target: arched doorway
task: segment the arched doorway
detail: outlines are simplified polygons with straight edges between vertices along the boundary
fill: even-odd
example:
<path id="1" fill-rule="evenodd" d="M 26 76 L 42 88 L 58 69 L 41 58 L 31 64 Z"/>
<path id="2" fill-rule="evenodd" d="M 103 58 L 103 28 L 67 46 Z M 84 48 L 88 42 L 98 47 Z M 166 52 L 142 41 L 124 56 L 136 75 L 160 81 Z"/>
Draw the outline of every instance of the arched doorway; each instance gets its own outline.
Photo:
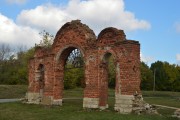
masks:
<path id="1" fill-rule="evenodd" d="M 44 91 L 45 81 L 45 76 L 44 78 L 45 74 L 45 68 L 43 64 L 39 64 L 36 74 L 36 78 L 38 82 L 39 86 L 39 94 L 41 99 L 42 99 Z"/>
<path id="2" fill-rule="evenodd" d="M 116 74 L 114 58 L 112 54 L 108 52 L 109 53 L 106 53 L 103 57 L 102 62 L 100 67 L 101 71 L 102 78 L 101 81 L 100 98 L 100 108 L 103 109 L 108 108 L 112 110 L 114 109 L 115 99 L 115 91 L 116 83 L 115 85 L 116 81 Z"/>
<path id="3" fill-rule="evenodd" d="M 76 47 L 67 47 L 69 48 L 65 48 L 61 53 L 59 59 L 59 63 L 58 65 L 61 70 L 59 72 L 60 78 L 62 78 L 60 85 L 59 92 L 60 90 L 60 98 L 62 98 L 63 102 L 64 103 L 71 102 L 75 100 L 77 100 L 82 103 L 83 93 L 83 88 L 85 84 L 84 71 L 84 66 L 83 55 L 81 51 L 81 50 Z"/>

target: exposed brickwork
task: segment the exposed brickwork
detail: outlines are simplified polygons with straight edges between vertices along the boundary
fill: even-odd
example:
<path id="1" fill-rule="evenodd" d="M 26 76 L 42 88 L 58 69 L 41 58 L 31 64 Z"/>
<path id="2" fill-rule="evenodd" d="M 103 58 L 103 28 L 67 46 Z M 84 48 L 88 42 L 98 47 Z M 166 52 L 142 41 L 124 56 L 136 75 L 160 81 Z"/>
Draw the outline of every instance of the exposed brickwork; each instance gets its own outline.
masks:
<path id="1" fill-rule="evenodd" d="M 107 101 L 108 93 L 107 95 L 108 83 L 107 67 L 104 60 L 106 55 L 110 53 L 113 56 L 116 69 L 116 79 L 115 96 L 116 94 L 115 109 L 118 111 L 132 111 L 129 108 L 123 109 L 121 103 L 123 96 L 133 96 L 134 93 L 141 93 L 140 88 L 140 45 L 138 41 L 127 40 L 123 30 L 119 30 L 111 27 L 103 30 L 100 33 L 97 38 L 94 33 L 87 25 L 83 24 L 78 20 L 67 23 L 57 32 L 52 48 L 48 49 L 37 47 L 35 53 L 34 58 L 29 61 L 29 82 L 28 95 L 29 102 L 33 103 L 33 95 L 36 94 L 34 100 L 37 104 L 37 95 L 39 95 L 39 103 L 44 104 L 51 104 L 60 105 L 62 104 L 63 92 L 64 85 L 63 84 L 64 70 L 64 66 L 67 58 L 69 54 L 72 50 L 76 48 L 80 50 L 83 55 L 83 57 L 85 64 L 85 79 L 84 98 L 83 107 L 92 108 L 101 108 L 107 106 Z M 44 75 L 42 80 L 39 69 L 38 69 L 40 65 L 44 67 Z M 128 101 L 132 101 L 133 97 L 128 97 L 124 99 L 131 99 Z M 125 105 L 132 107 L 131 102 L 130 102 Z M 45 82 L 42 85 L 41 81 Z M 45 99 L 48 98 L 48 100 Z"/>

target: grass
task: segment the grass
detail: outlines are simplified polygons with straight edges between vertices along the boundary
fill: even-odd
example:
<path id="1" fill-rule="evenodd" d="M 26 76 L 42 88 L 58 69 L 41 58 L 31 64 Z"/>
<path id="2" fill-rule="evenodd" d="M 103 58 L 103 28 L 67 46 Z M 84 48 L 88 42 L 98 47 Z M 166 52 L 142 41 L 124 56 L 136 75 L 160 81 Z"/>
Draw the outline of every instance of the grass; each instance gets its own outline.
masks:
<path id="1" fill-rule="evenodd" d="M 114 99 L 114 91 L 113 89 L 109 89 L 109 97 L 108 101 L 110 108 L 104 111 L 87 109 L 87 110 L 82 108 L 82 105 L 83 99 L 67 99 L 63 100 L 63 106 L 49 106 L 33 105 L 23 104 L 19 102 L 9 103 L 0 103 L 0 120 L 25 120 L 23 119 L 30 120 L 50 120 L 48 119 L 55 120 L 62 120 L 60 119 L 70 120 L 74 119 L 79 120 L 112 120 L 127 120 L 125 119 L 132 120 L 177 120 L 174 118 L 169 117 L 173 114 L 174 110 L 165 108 L 158 108 L 158 112 L 163 115 L 162 116 L 152 115 L 139 115 L 141 116 L 131 114 L 127 115 L 118 114 L 118 113 L 113 111 Z M 142 93 L 144 98 L 148 103 L 165 105 L 175 107 L 180 107 L 180 103 L 179 99 L 180 97 L 180 93 L 178 92 L 163 92 L 155 91 L 157 92 L 147 91 L 143 91 Z M 0 98 L 17 98 L 24 97 L 25 93 L 27 90 L 27 86 L 20 86 L 0 85 Z M 83 89 L 81 88 L 78 88 L 70 90 L 65 90 L 64 93 L 64 97 L 67 98 L 82 98 L 83 96 Z"/>
<path id="2" fill-rule="evenodd" d="M 180 97 L 180 92 L 176 92 L 166 91 L 142 91 L 143 96 L 146 97 L 153 97 L 151 96 L 156 97 L 170 97 L 175 98 Z"/>
<path id="3" fill-rule="evenodd" d="M 180 108 L 180 92 L 176 92 L 162 91 L 154 91 L 156 92 L 150 91 L 143 91 L 143 94 L 144 100 L 151 104 L 156 104 L 163 105 L 167 106 L 176 107 Z"/>
<path id="4" fill-rule="evenodd" d="M 50 106 L 33 105 L 23 104 L 18 102 L 12 103 L 6 103 L 0 104 L 0 120 L 46 120 L 75 120 L 73 119 L 80 120 L 176 120 L 175 118 L 167 117 L 168 116 L 146 115 L 140 115 L 140 116 L 132 114 L 125 115 L 116 113 L 116 112 L 108 110 L 104 111 L 94 110 L 88 109 L 86 110 L 82 108 L 82 100 L 65 100 L 65 101 L 62 107 Z"/>
<path id="5" fill-rule="evenodd" d="M 16 98 L 20 98 L 24 97 L 26 92 L 27 92 L 27 85 L 0 85 L 0 99 L 7 99 Z"/>
<path id="6" fill-rule="evenodd" d="M 76 89 L 72 89 L 64 90 L 63 93 L 63 97 L 66 98 L 83 98 L 83 88 L 74 88 Z"/>
<path id="7" fill-rule="evenodd" d="M 162 97 L 163 98 L 159 97 L 158 98 L 154 97 L 156 98 L 151 97 L 153 98 L 148 98 L 144 97 L 144 100 L 151 104 L 155 104 L 167 106 L 173 107 L 180 108 L 180 100 L 172 98 L 168 98 Z"/>

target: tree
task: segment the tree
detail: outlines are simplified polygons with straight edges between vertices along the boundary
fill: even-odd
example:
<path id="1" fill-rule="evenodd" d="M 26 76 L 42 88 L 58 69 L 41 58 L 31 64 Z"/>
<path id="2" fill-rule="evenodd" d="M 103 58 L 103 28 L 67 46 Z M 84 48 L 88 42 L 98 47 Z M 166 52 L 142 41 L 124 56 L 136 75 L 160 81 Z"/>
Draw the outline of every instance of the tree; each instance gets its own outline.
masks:
<path id="1" fill-rule="evenodd" d="M 84 63 L 82 55 L 79 49 L 75 49 L 71 51 L 67 59 L 64 72 L 64 88 L 67 89 L 71 89 L 77 87 L 85 87 L 84 78 L 84 66 L 83 68 L 84 64 L 82 63 Z"/>
<path id="2" fill-rule="evenodd" d="M 11 50 L 9 46 L 10 45 L 2 44 L 0 46 L 0 61 L 2 61 L 8 59 L 11 55 Z"/>
<path id="3" fill-rule="evenodd" d="M 156 90 L 167 90 L 168 81 L 168 77 L 165 71 L 164 64 L 162 61 L 158 61 L 156 62 L 151 64 L 151 70 L 154 71 L 155 71 L 155 78 L 156 86 Z"/>
<path id="4" fill-rule="evenodd" d="M 48 32 L 44 30 L 38 34 L 42 35 L 41 36 L 42 40 L 41 40 L 39 45 L 37 46 L 46 47 L 48 48 L 51 47 L 52 44 L 54 39 L 54 35 L 53 35 Z"/>
<path id="5" fill-rule="evenodd" d="M 170 64 L 167 62 L 158 61 L 154 63 L 152 63 L 151 68 L 152 71 L 156 70 L 155 71 L 156 87 L 157 90 L 161 90 L 172 91 L 176 89 L 174 88 L 176 85 L 177 84 L 179 84 L 180 73 L 179 68 L 178 66 L 174 64 Z M 179 88 L 177 87 L 176 87 L 177 90 Z"/>
<path id="6" fill-rule="evenodd" d="M 180 92 L 180 66 L 176 65 L 175 67 L 177 71 L 177 76 L 173 83 L 172 82 L 173 86 L 173 90 L 179 92 Z"/>
<path id="7" fill-rule="evenodd" d="M 14 61 L 15 55 L 11 53 L 13 53 L 10 47 L 8 46 L 10 45 L 2 44 L 0 46 L 0 83 L 4 83 L 8 81 L 9 77 L 9 73 L 10 74 L 12 70 L 11 68 L 14 66 L 12 66 L 14 63 Z"/>
<path id="8" fill-rule="evenodd" d="M 30 50 L 25 51 L 21 51 L 18 53 L 18 57 L 17 61 L 19 64 L 19 66 L 17 70 L 18 78 L 19 80 L 19 84 L 27 84 L 28 74 L 28 63 L 29 59 L 33 57 L 35 49 L 34 47 L 32 48 L 28 49 Z"/>
<path id="9" fill-rule="evenodd" d="M 9 46 L 9 45 L 2 44 L 1 46 L 0 44 L 0 84 L 27 84 L 28 75 L 27 71 L 29 70 L 27 68 L 29 59 L 34 56 L 35 47 L 33 47 L 28 50 L 23 49 L 23 46 L 21 46 L 19 47 L 19 51 L 12 51 L 12 50 Z M 53 35 L 50 34 L 44 30 L 44 31 L 40 33 L 42 35 L 42 39 L 39 45 L 40 46 L 48 48 L 51 46 L 54 38 Z"/>
<path id="10" fill-rule="evenodd" d="M 29 59 L 29 58 L 33 57 L 34 53 L 34 48 L 32 48 L 26 51 L 20 50 L 16 53 L 14 51 L 14 54 L 12 55 L 6 60 L 1 61 L 0 68 L 0 84 L 27 84 L 27 80 L 28 72 L 27 74 L 28 69 L 27 71 L 27 66 Z"/>
<path id="11" fill-rule="evenodd" d="M 149 66 L 143 62 L 142 61 L 140 66 L 141 74 L 141 89 L 144 90 L 152 90 L 153 88 L 153 74 L 152 70 L 150 70 Z"/>
<path id="12" fill-rule="evenodd" d="M 113 56 L 111 55 L 108 60 L 107 63 L 108 61 L 108 86 L 111 88 L 115 88 L 115 85 L 116 81 L 115 83 L 116 77 L 116 71 L 114 61 Z"/>
<path id="13" fill-rule="evenodd" d="M 82 68 L 73 68 L 69 69 L 65 69 L 64 74 L 64 88 L 66 89 L 70 89 L 78 87 L 84 87 L 83 80 L 84 82 L 84 69 Z"/>

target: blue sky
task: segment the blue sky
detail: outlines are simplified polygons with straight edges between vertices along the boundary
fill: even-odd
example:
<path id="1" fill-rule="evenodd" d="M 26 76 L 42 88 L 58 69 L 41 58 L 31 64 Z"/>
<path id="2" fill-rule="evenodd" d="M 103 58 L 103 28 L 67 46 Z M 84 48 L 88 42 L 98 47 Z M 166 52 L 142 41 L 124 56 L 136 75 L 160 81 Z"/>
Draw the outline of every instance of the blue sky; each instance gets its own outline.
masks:
<path id="1" fill-rule="evenodd" d="M 87 24 L 90 28 L 94 30 L 97 35 L 103 28 L 111 26 L 121 29 L 125 30 L 128 39 L 138 40 L 141 44 L 141 59 L 149 64 L 153 62 L 158 60 L 165 61 L 175 64 L 180 63 L 180 47 L 179 49 L 180 41 L 180 14 L 177 12 L 180 12 L 180 0 L 113 0 L 58 0 L 0 0 L 0 44 L 5 43 L 9 44 L 18 45 L 17 46 L 21 44 L 30 47 L 39 42 L 40 38 L 38 33 L 45 29 L 46 30 L 53 34 L 56 34 L 57 30 L 66 22 L 70 21 L 74 19 L 81 19 L 83 23 Z"/>
<path id="2" fill-rule="evenodd" d="M 129 37 L 132 38 L 139 40 L 141 43 L 142 53 L 145 55 L 150 56 L 154 58 L 154 60 L 158 60 L 167 61 L 171 63 L 177 63 L 177 59 L 176 58 L 177 54 L 179 54 L 180 50 L 180 31 L 178 31 L 176 27 L 179 25 L 180 21 L 180 13 L 179 15 L 180 7 L 179 8 L 180 1 L 178 0 L 172 0 L 174 1 L 168 0 L 164 0 L 166 1 L 160 0 L 141 0 L 135 1 L 129 0 L 125 0 L 126 5 L 126 9 L 130 11 L 133 11 L 137 18 L 142 18 L 150 22 L 152 28 L 147 31 L 141 31 L 133 33 L 130 34 Z"/>

